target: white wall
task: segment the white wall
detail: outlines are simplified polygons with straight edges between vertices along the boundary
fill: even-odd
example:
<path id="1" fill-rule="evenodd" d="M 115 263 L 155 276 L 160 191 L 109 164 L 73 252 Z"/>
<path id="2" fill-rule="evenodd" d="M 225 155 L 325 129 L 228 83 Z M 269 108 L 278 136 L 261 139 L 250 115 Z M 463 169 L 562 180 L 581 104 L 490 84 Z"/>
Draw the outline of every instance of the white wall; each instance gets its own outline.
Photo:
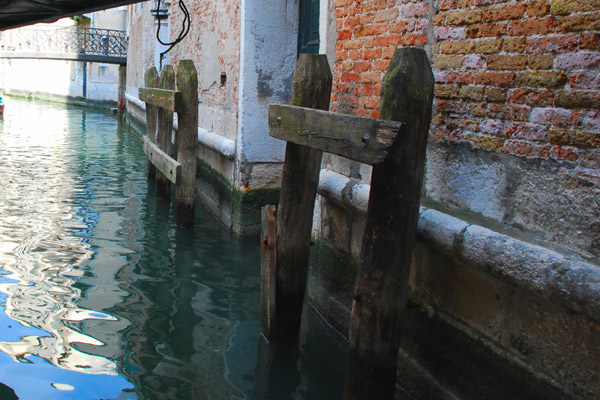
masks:
<path id="1" fill-rule="evenodd" d="M 82 64 L 73 61 L 57 60 L 15 59 L 2 59 L 0 62 L 0 72 L 3 76 L 2 83 L 2 89 L 8 92 L 12 90 L 35 92 L 57 95 L 75 97 L 82 96 Z"/>
<path id="2" fill-rule="evenodd" d="M 276 2 L 265 0 L 241 0 L 241 10 L 240 99 L 238 118 L 238 159 L 249 162 L 277 162 L 283 160 L 285 147 L 284 142 L 271 138 L 268 134 L 268 106 L 272 103 L 285 103 L 291 100 L 291 82 L 296 63 L 299 1 Z"/>

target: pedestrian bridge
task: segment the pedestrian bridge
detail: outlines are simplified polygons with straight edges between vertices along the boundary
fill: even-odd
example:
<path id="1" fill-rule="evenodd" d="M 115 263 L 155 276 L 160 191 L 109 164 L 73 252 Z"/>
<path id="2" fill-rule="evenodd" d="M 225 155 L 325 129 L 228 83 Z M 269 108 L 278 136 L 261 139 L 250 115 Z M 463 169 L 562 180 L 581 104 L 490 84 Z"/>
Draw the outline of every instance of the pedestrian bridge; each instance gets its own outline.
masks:
<path id="1" fill-rule="evenodd" d="M 34 27 L 17 29 L 0 32 L 0 58 L 41 59 L 71 60 L 126 65 L 128 38 L 126 31 L 106 29 L 90 28 L 78 26 L 68 27 L 51 29 Z"/>

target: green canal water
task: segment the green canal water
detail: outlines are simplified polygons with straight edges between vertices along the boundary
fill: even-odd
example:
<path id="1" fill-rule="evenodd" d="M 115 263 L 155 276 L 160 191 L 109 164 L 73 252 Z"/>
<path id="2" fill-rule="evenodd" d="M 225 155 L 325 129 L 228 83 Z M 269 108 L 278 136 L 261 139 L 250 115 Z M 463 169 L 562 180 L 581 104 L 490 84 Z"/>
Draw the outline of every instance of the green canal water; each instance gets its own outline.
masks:
<path id="1" fill-rule="evenodd" d="M 260 333 L 260 247 L 257 240 L 239 240 L 231 236 L 201 208 L 197 207 L 194 231 L 176 227 L 170 204 L 155 199 L 152 186 L 146 181 L 146 163 L 139 138 L 112 115 L 64 105 L 9 99 L 0 128 L 0 399 L 11 399 L 11 389 L 20 399 L 277 399 L 339 399 L 343 390 L 346 358 L 345 345 L 308 307 L 299 344 L 280 352 L 269 351 Z"/>

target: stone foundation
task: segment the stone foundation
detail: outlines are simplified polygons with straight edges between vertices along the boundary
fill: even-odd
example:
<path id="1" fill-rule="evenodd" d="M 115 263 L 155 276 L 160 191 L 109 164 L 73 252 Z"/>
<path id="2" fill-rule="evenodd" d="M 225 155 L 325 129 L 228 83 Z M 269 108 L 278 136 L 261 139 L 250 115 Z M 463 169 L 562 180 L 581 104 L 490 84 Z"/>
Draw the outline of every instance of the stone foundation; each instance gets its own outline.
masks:
<path id="1" fill-rule="evenodd" d="M 595 266 L 567 258 L 558 253 L 529 244 L 433 210 L 422 210 L 411 275 L 410 297 L 405 316 L 398 370 L 400 384 L 416 398 L 429 399 L 455 398 L 466 399 L 558 399 L 562 398 L 593 399 L 600 391 L 596 372 L 600 351 L 600 322 L 598 318 L 600 272 Z M 358 260 L 321 240 L 312 249 L 308 295 L 311 302 L 334 327 L 347 336 L 354 284 Z"/>
<path id="2" fill-rule="evenodd" d="M 578 255 L 567 254 L 479 225 L 488 220 L 480 217 L 478 221 L 460 219 L 434 209 L 421 208 L 411 274 L 409 303 L 406 313 L 399 363 L 399 383 L 416 398 L 429 399 L 455 398 L 466 399 L 557 399 L 561 398 L 592 399 L 600 393 L 600 383 L 597 377 L 597 361 L 600 357 L 600 269 Z M 308 296 L 314 306 L 340 332 L 347 335 L 362 230 L 364 230 L 365 211 L 360 200 L 369 186 L 326 169 L 321 175 L 315 241 L 312 251 Z"/>

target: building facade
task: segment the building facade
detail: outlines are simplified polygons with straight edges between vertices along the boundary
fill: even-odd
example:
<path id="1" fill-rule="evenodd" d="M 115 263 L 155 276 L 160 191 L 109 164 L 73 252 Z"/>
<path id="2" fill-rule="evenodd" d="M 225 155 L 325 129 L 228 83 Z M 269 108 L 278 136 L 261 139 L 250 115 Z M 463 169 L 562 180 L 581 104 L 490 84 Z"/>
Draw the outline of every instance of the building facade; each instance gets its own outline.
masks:
<path id="1" fill-rule="evenodd" d="M 127 27 L 127 10 L 125 6 L 70 18 L 64 18 L 50 24 L 43 23 L 0 32 L 0 89 L 8 94 L 59 101 L 101 103 L 113 106 L 117 105 L 123 93 L 120 87 L 124 87 L 124 69 L 117 64 L 105 62 L 91 62 L 75 59 L 69 55 L 75 55 L 82 50 L 78 46 L 82 40 L 87 40 L 86 51 L 98 52 L 102 46 L 102 35 L 110 34 L 110 29 L 122 37 Z M 107 46 L 126 47 L 126 41 L 117 44 L 114 38 L 106 38 Z M 81 39 L 86 35 L 79 32 L 79 28 L 87 29 L 90 34 L 87 39 Z"/>

